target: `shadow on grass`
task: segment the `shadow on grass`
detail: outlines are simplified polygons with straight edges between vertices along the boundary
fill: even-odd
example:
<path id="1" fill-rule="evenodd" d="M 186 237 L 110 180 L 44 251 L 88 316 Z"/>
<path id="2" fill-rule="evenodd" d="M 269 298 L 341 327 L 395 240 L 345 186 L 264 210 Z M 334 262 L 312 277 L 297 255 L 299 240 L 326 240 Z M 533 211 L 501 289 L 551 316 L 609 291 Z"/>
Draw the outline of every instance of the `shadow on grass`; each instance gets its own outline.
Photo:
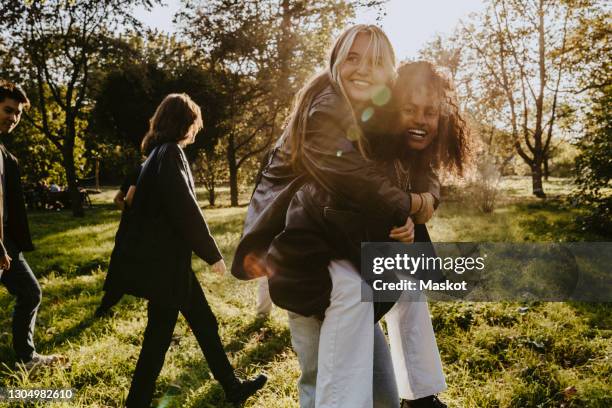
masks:
<path id="1" fill-rule="evenodd" d="M 525 233 L 528 241 L 546 241 L 569 242 L 600 241 L 606 241 L 604 237 L 588 230 L 584 229 L 576 222 L 576 218 L 580 217 L 584 212 L 582 209 L 571 206 L 564 199 L 550 199 L 543 201 L 538 201 L 513 204 L 514 212 L 519 217 L 519 224 Z"/>
<path id="2" fill-rule="evenodd" d="M 40 211 L 28 213 L 28 218 L 30 222 L 34 239 L 43 239 L 51 235 L 63 232 L 70 229 L 75 228 L 103 224 L 111 222 L 118 222 L 120 217 L 120 212 L 113 205 L 98 204 L 86 210 L 84 218 L 73 217 L 70 212 L 56 212 Z"/>
<path id="3" fill-rule="evenodd" d="M 235 368 L 241 377 L 245 377 L 239 373 L 249 373 L 252 365 L 265 365 L 273 362 L 278 355 L 290 348 L 290 335 L 288 327 L 278 327 L 271 325 L 269 321 L 264 319 L 255 319 L 245 326 L 239 327 L 234 336 L 234 340 L 225 346 L 226 353 L 236 353 L 240 351 L 256 336 L 256 345 L 246 351 L 237 358 Z M 164 406 L 173 406 L 180 407 L 185 406 L 185 401 L 188 389 L 192 388 L 199 388 L 202 382 L 212 378 L 207 361 L 198 358 L 189 362 L 185 365 L 183 374 L 170 383 L 160 384 L 159 389 L 163 394 L 157 397 L 159 407 Z M 202 394 L 198 394 L 191 402 L 197 407 L 235 407 L 226 401 L 222 387 L 218 382 L 213 381 L 206 388 Z"/>

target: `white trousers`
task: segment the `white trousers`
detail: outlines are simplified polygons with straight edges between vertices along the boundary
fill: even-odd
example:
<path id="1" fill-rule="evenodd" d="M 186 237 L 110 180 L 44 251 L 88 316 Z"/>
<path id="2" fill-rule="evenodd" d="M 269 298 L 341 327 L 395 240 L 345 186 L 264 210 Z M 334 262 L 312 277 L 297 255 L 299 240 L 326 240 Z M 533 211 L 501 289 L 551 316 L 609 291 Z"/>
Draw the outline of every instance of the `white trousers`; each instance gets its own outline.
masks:
<path id="1" fill-rule="evenodd" d="M 272 301 L 270 297 L 267 277 L 262 277 L 257 279 L 257 296 L 256 311 L 257 315 L 269 315 L 272 310 Z"/>
<path id="2" fill-rule="evenodd" d="M 293 347 L 298 357 L 302 373 L 298 385 L 301 408 L 395 408 L 399 405 L 398 390 L 400 398 L 415 399 L 441 392 L 446 388 L 440 359 L 426 302 L 400 302 L 388 313 L 387 322 L 391 344 L 391 354 L 379 326 L 373 324 L 373 303 L 361 302 L 362 279 L 359 274 L 347 260 L 331 261 L 329 269 L 333 285 L 330 304 L 322 322 L 314 317 L 305 317 L 289 312 L 289 321 Z M 413 331 L 414 325 L 423 326 Z M 392 355 L 393 363 L 388 362 Z"/>

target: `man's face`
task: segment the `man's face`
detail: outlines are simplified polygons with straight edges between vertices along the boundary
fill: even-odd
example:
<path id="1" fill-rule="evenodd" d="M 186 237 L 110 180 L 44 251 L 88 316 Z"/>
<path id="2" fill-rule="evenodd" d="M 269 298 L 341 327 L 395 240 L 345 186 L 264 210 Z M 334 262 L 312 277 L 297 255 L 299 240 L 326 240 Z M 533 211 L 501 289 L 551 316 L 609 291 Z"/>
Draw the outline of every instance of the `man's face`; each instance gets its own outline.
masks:
<path id="1" fill-rule="evenodd" d="M 419 87 L 405 94 L 400 112 L 400 125 L 401 133 L 405 138 L 405 142 L 407 147 L 414 150 L 422 150 L 429 146 L 433 140 L 437 137 L 440 112 L 439 107 L 441 102 L 425 87 Z"/>
<path id="2" fill-rule="evenodd" d="M 0 134 L 9 133 L 16 127 L 20 120 L 23 110 L 24 104 L 17 101 L 11 98 L 6 98 L 0 102 Z"/>

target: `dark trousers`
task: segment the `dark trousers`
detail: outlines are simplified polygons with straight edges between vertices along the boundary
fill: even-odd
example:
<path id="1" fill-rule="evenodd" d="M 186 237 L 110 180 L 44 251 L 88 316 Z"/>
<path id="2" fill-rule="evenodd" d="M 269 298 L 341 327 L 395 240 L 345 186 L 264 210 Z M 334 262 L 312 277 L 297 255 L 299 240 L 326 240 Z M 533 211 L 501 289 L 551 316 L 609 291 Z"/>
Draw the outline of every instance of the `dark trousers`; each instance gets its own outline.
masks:
<path id="1" fill-rule="evenodd" d="M 123 295 L 122 293 L 110 290 L 104 292 L 104 294 L 100 304 L 95 312 L 96 316 L 102 316 L 110 312 L 113 307 L 122 299 Z"/>
<path id="2" fill-rule="evenodd" d="M 213 375 L 225 389 L 231 388 L 237 381 L 232 367 L 226 355 L 218 333 L 218 323 L 208 304 L 200 285 L 195 283 L 188 304 L 180 310 L 157 304 L 150 301 L 148 305 L 148 321 L 139 358 L 135 370 L 126 404 L 130 408 L 149 407 L 154 392 L 155 382 L 162 368 L 177 320 L 179 311 L 184 315 L 201 348 Z"/>
<path id="3" fill-rule="evenodd" d="M 16 296 L 16 301 L 12 320 L 13 347 L 19 361 L 29 361 L 35 351 L 33 337 L 37 312 L 41 301 L 41 289 L 37 280 L 24 257 L 9 237 L 6 237 L 4 243 L 6 249 L 9 255 L 12 259 L 9 269 L 4 271 L 1 278 L 2 283 L 12 295 Z"/>

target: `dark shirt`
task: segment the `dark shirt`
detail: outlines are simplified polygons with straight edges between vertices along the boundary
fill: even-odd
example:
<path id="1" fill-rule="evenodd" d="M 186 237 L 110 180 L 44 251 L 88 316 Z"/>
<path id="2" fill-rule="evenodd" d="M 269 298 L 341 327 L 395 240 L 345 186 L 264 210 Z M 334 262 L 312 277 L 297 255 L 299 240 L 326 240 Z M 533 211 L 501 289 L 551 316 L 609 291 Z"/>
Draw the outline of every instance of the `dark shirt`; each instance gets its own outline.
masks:
<path id="1" fill-rule="evenodd" d="M 5 175 L 5 170 L 4 159 L 2 154 L 0 154 L 0 177 L 2 185 L 2 190 L 5 197 L 7 196 L 6 184 Z M 5 198 L 3 201 L 3 213 L 2 221 L 6 231 L 8 224 L 8 214 L 7 201 Z"/>

